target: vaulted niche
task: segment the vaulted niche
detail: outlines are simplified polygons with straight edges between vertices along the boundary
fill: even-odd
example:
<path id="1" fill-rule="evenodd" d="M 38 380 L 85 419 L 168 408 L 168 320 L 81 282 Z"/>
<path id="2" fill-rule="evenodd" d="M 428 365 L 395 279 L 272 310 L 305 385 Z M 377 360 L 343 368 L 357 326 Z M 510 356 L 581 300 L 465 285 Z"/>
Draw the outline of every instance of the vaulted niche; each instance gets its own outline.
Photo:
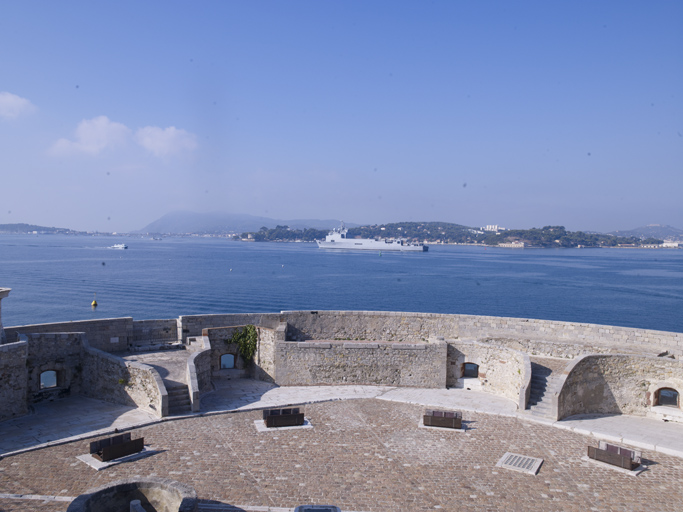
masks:
<path id="1" fill-rule="evenodd" d="M 225 354 L 221 356 L 220 361 L 220 365 L 221 369 L 233 369 L 235 366 L 235 356 L 232 354 Z"/>

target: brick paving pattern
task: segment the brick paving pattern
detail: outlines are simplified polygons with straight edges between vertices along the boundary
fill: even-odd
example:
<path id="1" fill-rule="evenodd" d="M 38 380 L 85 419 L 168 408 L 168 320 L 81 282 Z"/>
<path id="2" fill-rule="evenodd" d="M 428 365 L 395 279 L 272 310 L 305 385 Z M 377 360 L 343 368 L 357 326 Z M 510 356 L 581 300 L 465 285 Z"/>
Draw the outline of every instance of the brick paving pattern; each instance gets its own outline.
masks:
<path id="1" fill-rule="evenodd" d="M 132 437 L 144 436 L 147 444 L 161 452 L 156 455 L 96 472 L 75 458 L 88 451 L 88 441 L 79 441 L 6 457 L 0 461 L 0 493 L 30 494 L 52 496 L 77 496 L 86 490 L 123 478 L 156 476 L 174 479 L 193 486 L 201 499 L 237 506 L 290 508 L 307 503 L 336 504 L 346 511 L 391 512 L 439 510 L 450 511 L 616 511 L 631 510 L 668 511 L 679 510 L 683 501 L 683 460 L 646 450 L 643 455 L 649 470 L 634 478 L 581 460 L 591 439 L 582 435 L 511 417 L 462 412 L 469 431 L 462 433 L 417 428 L 424 407 L 375 399 L 359 399 L 306 405 L 304 412 L 315 428 L 258 433 L 253 422 L 262 416 L 258 410 L 162 422 L 135 430 Z M 507 451 L 545 459 L 536 477 L 495 467 L 496 462 Z M 0 498 L 0 511 L 65 511 L 69 503 Z"/>

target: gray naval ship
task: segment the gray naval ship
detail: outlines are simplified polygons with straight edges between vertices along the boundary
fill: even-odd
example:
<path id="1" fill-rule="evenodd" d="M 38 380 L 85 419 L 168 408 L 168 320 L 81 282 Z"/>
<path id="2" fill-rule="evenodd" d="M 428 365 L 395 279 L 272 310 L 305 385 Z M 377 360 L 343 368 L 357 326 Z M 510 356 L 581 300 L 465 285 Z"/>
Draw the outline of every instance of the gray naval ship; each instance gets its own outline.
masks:
<path id="1" fill-rule="evenodd" d="M 341 227 L 333 229 L 326 237 L 324 241 L 317 242 L 319 248 L 326 249 L 361 250 L 392 251 L 411 251 L 424 252 L 428 251 L 428 246 L 423 244 L 412 244 L 399 239 L 386 239 L 382 240 L 368 239 L 359 239 L 347 238 L 347 229 L 342 221 Z"/>

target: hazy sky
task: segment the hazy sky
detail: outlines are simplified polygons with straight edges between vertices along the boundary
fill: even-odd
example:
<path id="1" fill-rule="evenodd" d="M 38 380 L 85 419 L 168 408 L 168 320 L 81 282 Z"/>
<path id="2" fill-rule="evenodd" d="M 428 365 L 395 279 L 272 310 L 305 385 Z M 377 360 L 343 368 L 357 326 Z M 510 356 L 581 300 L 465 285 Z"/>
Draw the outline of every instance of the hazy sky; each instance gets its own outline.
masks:
<path id="1" fill-rule="evenodd" d="M 573 230 L 627 229 L 653 222 L 683 227 L 683 1 L 396 1 L 129 1 L 95 2 L 25 0 L 0 4 L 0 223 L 22 222 L 86 230 L 119 231 L 139 229 L 171 210 L 223 211 L 281 218 L 333 218 L 360 223 L 440 220 L 475 226 L 495 224 L 518 229 L 560 223 Z"/>

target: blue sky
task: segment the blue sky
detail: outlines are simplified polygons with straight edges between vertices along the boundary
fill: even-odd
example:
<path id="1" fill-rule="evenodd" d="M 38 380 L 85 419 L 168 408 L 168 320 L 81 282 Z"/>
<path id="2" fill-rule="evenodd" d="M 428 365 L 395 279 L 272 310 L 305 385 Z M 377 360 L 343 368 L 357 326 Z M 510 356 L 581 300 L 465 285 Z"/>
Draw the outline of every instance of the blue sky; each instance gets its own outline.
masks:
<path id="1" fill-rule="evenodd" d="M 657 223 L 683 227 L 683 3 L 679 1 L 466 1 L 116 2 L 28 1 L 0 5 L 0 223 L 24 222 L 86 230 L 123 231 L 139 229 L 170 210 L 245 212 L 282 219 L 331 218 L 360 223 L 439 220 L 474 226 L 497 224 L 512 228 L 562 224 L 572 229 L 607 231 Z"/>

